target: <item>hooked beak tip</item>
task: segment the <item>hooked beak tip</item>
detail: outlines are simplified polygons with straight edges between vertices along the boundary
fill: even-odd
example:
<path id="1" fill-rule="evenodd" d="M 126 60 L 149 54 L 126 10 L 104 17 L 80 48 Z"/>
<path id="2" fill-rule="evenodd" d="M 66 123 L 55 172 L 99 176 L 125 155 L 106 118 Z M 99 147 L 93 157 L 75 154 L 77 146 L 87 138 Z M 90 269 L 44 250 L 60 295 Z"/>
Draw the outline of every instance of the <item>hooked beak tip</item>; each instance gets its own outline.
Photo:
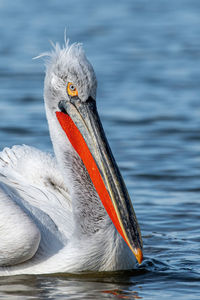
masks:
<path id="1" fill-rule="evenodd" d="M 140 248 L 136 248 L 135 250 L 134 248 L 134 254 L 139 264 L 141 264 L 143 260 L 143 254 L 141 249 Z"/>

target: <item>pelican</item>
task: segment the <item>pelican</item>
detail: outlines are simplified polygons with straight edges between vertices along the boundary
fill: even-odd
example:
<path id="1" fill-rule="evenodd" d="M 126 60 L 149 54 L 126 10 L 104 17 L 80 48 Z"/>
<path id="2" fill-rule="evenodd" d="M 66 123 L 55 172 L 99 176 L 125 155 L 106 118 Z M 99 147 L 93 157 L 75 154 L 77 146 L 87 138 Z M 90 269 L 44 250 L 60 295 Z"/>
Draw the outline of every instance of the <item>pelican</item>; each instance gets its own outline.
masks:
<path id="1" fill-rule="evenodd" d="M 131 269 L 138 263 L 142 263 L 142 240 L 140 230 L 132 204 L 124 182 L 107 141 L 96 107 L 96 93 L 97 81 L 93 68 L 85 55 L 82 45 L 76 43 L 70 45 L 68 40 L 62 47 L 57 43 L 51 52 L 45 53 L 47 57 L 44 87 L 44 98 L 46 114 L 55 157 L 32 147 L 24 145 L 5 148 L 0 154 L 0 275 L 67 273 L 74 273 L 92 271 L 111 271 Z"/>

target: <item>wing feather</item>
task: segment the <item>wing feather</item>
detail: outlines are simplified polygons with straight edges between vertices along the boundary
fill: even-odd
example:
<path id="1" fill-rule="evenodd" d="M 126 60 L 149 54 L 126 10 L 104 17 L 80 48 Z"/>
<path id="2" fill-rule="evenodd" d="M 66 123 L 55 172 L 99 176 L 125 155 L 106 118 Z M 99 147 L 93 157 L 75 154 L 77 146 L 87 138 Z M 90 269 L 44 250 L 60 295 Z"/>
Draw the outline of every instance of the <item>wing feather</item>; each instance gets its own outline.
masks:
<path id="1" fill-rule="evenodd" d="M 71 202 L 69 194 L 62 177 L 57 167 L 55 159 L 50 155 L 29 146 L 15 146 L 12 148 L 5 148 L 0 154 L 0 235 L 0 241 L 6 231 L 7 237 L 4 246 L 0 247 L 0 265 L 5 265 L 17 263 L 27 260 L 35 255 L 36 259 L 43 259 L 57 252 L 66 245 L 73 230 L 73 223 Z M 27 235 L 30 239 L 29 243 L 34 251 L 30 251 L 24 259 L 17 248 Z M 17 236 L 12 248 L 10 244 L 12 237 L 19 232 L 19 238 Z M 18 253 L 19 257 L 13 258 L 6 248 L 13 253 Z M 35 242 L 35 248 L 31 243 Z M 7 258 L 6 262 L 2 257 Z M 22 247 L 25 247 L 25 241 Z"/>

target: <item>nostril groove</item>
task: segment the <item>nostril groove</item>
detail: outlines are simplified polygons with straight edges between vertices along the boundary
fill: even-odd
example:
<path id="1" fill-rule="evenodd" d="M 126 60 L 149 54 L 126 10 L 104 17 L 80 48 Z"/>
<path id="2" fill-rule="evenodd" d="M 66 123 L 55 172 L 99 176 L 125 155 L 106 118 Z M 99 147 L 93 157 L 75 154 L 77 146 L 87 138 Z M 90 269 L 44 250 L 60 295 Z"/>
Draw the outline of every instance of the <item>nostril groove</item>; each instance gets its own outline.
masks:
<path id="1" fill-rule="evenodd" d="M 64 105 L 65 101 L 63 100 L 61 100 L 58 104 L 58 109 L 59 107 L 60 111 L 66 114 L 67 114 L 67 112 Z"/>

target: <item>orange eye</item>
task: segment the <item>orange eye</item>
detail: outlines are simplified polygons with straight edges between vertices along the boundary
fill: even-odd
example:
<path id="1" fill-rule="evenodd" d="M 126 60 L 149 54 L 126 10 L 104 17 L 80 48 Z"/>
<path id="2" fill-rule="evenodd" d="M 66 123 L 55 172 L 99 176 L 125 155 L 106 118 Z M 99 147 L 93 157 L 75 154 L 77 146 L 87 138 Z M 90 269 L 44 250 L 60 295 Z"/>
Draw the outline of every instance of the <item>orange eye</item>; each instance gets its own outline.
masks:
<path id="1" fill-rule="evenodd" d="M 78 96 L 78 90 L 77 90 L 75 85 L 73 83 L 69 82 L 67 85 L 67 91 L 68 95 L 74 97 L 74 96 Z"/>

